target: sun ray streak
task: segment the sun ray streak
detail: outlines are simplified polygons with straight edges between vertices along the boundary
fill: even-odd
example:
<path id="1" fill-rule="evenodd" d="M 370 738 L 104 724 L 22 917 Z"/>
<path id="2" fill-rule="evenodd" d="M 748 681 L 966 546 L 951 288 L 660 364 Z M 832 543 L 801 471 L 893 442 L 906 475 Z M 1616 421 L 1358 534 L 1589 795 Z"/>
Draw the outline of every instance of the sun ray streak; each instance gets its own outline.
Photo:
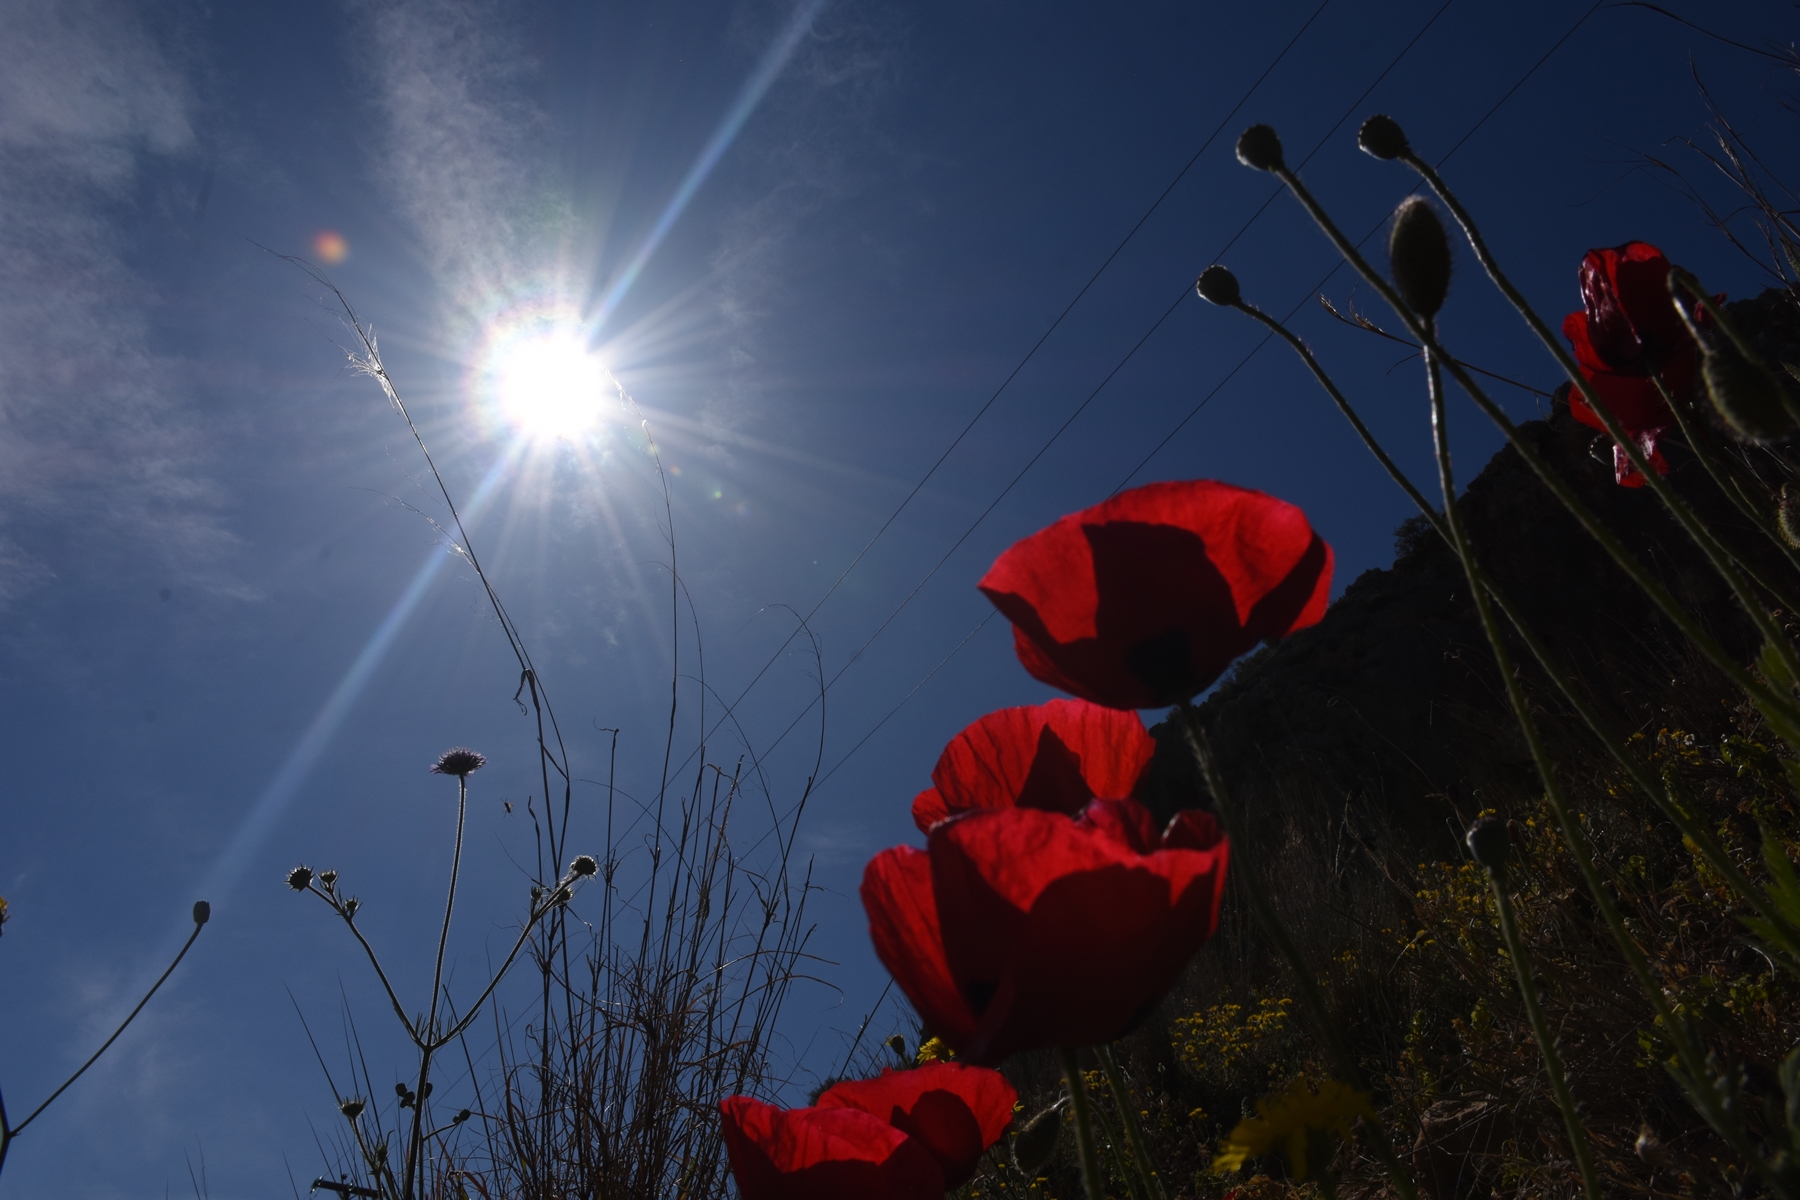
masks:
<path id="1" fill-rule="evenodd" d="M 595 327 L 603 326 L 689 203 L 747 121 L 823 8 L 828 0 L 805 0 L 744 86 L 687 173 L 635 255 L 610 288 L 599 307 Z"/>

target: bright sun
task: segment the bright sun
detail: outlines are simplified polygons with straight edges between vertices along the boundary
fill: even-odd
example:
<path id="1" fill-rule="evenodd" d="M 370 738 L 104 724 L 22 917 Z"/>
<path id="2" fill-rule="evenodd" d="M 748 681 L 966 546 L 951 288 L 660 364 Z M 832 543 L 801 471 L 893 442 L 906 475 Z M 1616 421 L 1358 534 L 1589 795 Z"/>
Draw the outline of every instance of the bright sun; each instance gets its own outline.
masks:
<path id="1" fill-rule="evenodd" d="M 484 358 L 483 389 L 486 399 L 506 425 L 523 436 L 534 440 L 579 439 L 598 423 L 604 396 L 611 386 L 605 367 L 588 347 L 587 336 L 576 322 L 540 317 L 506 325 L 494 333 Z"/>

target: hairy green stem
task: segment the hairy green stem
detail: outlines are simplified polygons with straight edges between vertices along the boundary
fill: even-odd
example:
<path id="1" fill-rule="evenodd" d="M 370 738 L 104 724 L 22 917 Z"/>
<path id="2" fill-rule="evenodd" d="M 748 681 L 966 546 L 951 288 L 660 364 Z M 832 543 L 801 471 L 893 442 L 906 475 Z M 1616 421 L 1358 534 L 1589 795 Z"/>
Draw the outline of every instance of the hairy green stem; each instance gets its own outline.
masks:
<path id="1" fill-rule="evenodd" d="M 1076 1051 L 1071 1048 L 1060 1048 L 1057 1053 L 1065 1076 L 1083 1185 L 1087 1200 L 1106 1200 L 1091 1125 L 1090 1105 Z"/>
<path id="2" fill-rule="evenodd" d="M 1109 1044 L 1093 1048 L 1100 1062 L 1120 1113 L 1125 1138 L 1146 1192 L 1154 1200 L 1166 1200 L 1166 1194 L 1152 1158 L 1145 1143 L 1132 1099 L 1124 1075 Z"/>

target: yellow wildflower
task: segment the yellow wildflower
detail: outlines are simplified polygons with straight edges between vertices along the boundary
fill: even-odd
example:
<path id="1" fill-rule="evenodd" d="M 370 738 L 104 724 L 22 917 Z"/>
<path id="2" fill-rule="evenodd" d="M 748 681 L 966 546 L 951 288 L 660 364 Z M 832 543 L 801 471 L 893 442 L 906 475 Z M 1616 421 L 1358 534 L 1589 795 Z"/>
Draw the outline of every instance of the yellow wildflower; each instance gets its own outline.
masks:
<path id="1" fill-rule="evenodd" d="M 1340 1082 L 1327 1080 L 1314 1093 L 1303 1079 L 1296 1079 L 1287 1091 L 1256 1101 L 1257 1116 L 1242 1121 L 1233 1129 L 1213 1164 L 1214 1172 L 1238 1171 L 1247 1159 L 1267 1154 L 1279 1144 L 1284 1148 L 1295 1179 L 1309 1179 L 1306 1158 L 1310 1131 L 1328 1131 L 1348 1138 L 1352 1119 L 1359 1117 L 1375 1119 L 1369 1096 Z"/>
<path id="2" fill-rule="evenodd" d="M 916 1058 L 917 1064 L 921 1066 L 934 1061 L 953 1061 L 956 1056 L 954 1050 L 947 1046 L 937 1037 L 932 1037 L 919 1046 Z"/>

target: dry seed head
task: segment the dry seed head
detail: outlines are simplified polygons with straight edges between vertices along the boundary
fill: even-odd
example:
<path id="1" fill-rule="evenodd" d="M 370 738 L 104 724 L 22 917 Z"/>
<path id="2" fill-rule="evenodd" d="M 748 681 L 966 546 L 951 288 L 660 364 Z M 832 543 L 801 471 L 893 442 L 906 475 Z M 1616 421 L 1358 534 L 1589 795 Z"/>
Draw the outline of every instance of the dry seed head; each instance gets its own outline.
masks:
<path id="1" fill-rule="evenodd" d="M 444 752 L 430 769 L 432 773 L 448 775 L 463 778 L 484 766 L 487 760 L 484 755 L 465 747 L 456 747 Z"/>
<path id="2" fill-rule="evenodd" d="M 1781 382 L 1763 367 L 1746 359 L 1730 345 L 1705 352 L 1702 365 L 1702 378 L 1714 407 L 1739 437 L 1752 443 L 1763 444 L 1779 440 L 1793 431 L 1794 426 L 1784 404 Z"/>
<path id="3" fill-rule="evenodd" d="M 1420 316 L 1432 318 L 1442 307 L 1449 285 L 1451 261 L 1449 243 L 1442 224 L 1432 207 L 1422 197 L 1410 197 L 1396 211 L 1389 237 L 1389 255 L 1394 284 L 1409 307 Z"/>
<path id="4" fill-rule="evenodd" d="M 578 877 L 588 877 L 594 875 L 597 871 L 597 862 L 592 856 L 584 854 L 576 857 L 571 864 L 570 871 Z"/>
<path id="5" fill-rule="evenodd" d="M 1199 277 L 1196 283 L 1197 295 L 1213 304 L 1220 306 L 1232 306 L 1238 304 L 1242 296 L 1239 283 L 1234 274 L 1225 266 L 1216 264 L 1206 269 Z"/>
<path id="6" fill-rule="evenodd" d="M 350 1099 L 342 1102 L 339 1106 L 340 1111 L 347 1119 L 354 1120 L 364 1111 L 365 1102 L 359 1099 Z"/>
<path id="7" fill-rule="evenodd" d="M 1270 125 L 1258 124 L 1250 127 L 1241 134 L 1236 146 L 1237 158 L 1244 164 L 1258 170 L 1275 171 L 1284 167 L 1282 145 L 1276 132 Z"/>
<path id="8" fill-rule="evenodd" d="M 286 878 L 287 885 L 294 891 L 305 891 L 310 885 L 313 879 L 313 871 L 308 867 L 301 865 L 291 869 Z"/>
<path id="9" fill-rule="evenodd" d="M 1359 147 L 1366 153 L 1380 160 L 1392 160 L 1408 152 L 1410 148 L 1405 134 L 1396 121 L 1386 114 L 1375 114 L 1367 119 L 1360 128 L 1358 138 Z"/>

